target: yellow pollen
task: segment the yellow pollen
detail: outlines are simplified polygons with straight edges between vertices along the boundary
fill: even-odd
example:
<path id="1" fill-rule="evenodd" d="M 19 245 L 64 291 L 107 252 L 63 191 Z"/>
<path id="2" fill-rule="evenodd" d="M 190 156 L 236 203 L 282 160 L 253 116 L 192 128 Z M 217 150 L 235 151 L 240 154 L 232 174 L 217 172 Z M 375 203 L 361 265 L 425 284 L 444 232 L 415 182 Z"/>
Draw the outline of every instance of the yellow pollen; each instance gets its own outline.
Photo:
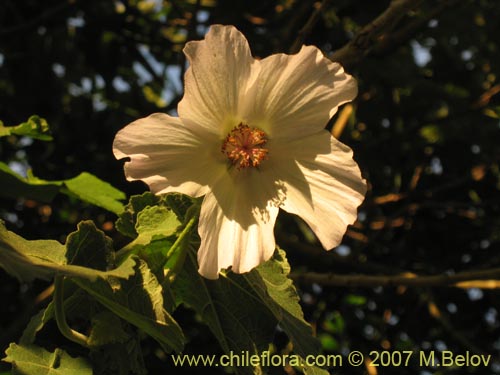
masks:
<path id="1" fill-rule="evenodd" d="M 264 147 L 267 142 L 266 134 L 262 130 L 255 128 L 251 128 L 247 125 L 240 123 L 239 125 L 233 128 L 224 141 L 222 145 L 221 150 L 228 158 L 231 163 L 236 166 L 238 170 L 250 167 L 255 167 L 259 166 L 262 160 L 266 159 L 269 150 Z"/>

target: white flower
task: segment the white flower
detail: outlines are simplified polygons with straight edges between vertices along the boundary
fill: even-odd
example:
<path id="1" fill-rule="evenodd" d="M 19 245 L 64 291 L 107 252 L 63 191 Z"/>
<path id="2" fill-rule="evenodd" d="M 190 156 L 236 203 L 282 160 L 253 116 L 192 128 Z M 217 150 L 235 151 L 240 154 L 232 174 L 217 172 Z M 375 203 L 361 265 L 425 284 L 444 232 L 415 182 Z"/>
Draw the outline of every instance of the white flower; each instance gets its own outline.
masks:
<path id="1" fill-rule="evenodd" d="M 178 192 L 195 197 L 205 196 L 202 204 L 198 230 L 202 241 L 198 253 L 199 272 L 207 278 L 216 279 L 221 269 L 231 267 L 236 274 L 246 272 L 272 257 L 275 247 L 273 229 L 279 208 L 303 218 L 317 236 L 325 249 L 331 249 L 340 243 L 348 225 L 355 221 L 358 207 L 364 198 L 366 185 L 352 156 L 352 150 L 331 136 L 324 127 L 340 105 L 353 99 L 357 93 L 356 81 L 338 65 L 325 58 L 315 46 L 304 46 L 297 55 L 275 54 L 261 60 L 254 59 L 244 36 L 235 27 L 216 25 L 211 27 L 204 40 L 187 43 L 184 50 L 190 64 L 185 76 L 185 94 L 178 107 L 179 118 L 157 113 L 138 120 L 119 131 L 114 141 L 114 153 L 117 158 L 131 158 L 124 164 L 127 180 L 144 180 L 155 194 Z"/>

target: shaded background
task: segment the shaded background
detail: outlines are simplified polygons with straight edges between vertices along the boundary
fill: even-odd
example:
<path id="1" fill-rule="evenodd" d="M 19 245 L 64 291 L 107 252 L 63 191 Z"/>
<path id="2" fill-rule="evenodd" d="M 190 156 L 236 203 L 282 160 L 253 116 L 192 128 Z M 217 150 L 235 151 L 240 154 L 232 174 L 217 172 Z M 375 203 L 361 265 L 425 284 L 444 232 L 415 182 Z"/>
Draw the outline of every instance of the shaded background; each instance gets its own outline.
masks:
<path id="1" fill-rule="evenodd" d="M 500 94 L 500 4 L 496 0 L 428 1 L 414 1 L 415 8 L 399 17 L 375 38 L 364 41 L 362 57 L 345 61 L 347 70 L 359 80 L 359 94 L 348 117 L 331 120 L 342 141 L 351 147 L 370 187 L 356 224 L 350 228 L 341 246 L 327 254 L 301 220 L 281 212 L 275 232 L 280 246 L 286 249 L 294 273 L 309 271 L 342 274 L 390 275 L 408 272 L 425 275 L 444 274 L 500 267 L 500 169 Z M 71 178 L 83 171 L 91 172 L 131 195 L 147 190 L 145 184 L 125 182 L 121 163 L 114 159 L 110 148 L 116 132 L 134 119 L 159 111 L 173 114 L 182 94 L 182 77 L 187 63 L 181 51 L 187 40 L 201 39 L 211 23 L 233 24 L 245 34 L 256 58 L 289 50 L 320 2 L 291 0 L 251 1 L 216 0 L 188 1 L 134 0 L 112 1 L 108 0 L 0 0 L 0 121 L 13 126 L 36 114 L 49 120 L 55 141 L 48 143 L 13 136 L 0 140 L 0 158 L 22 174 L 30 167 L 36 176 L 50 181 Z M 306 318 L 315 328 L 327 353 L 347 353 L 351 350 L 442 350 L 494 354 L 489 368 L 436 369 L 421 367 L 413 360 L 406 369 L 369 369 L 382 374 L 500 374 L 499 295 L 494 282 L 489 289 L 476 282 L 471 288 L 434 287 L 332 287 L 304 282 L 299 285 Z M 51 238 L 63 241 L 80 220 L 90 218 L 114 240 L 117 248 L 126 242 L 113 230 L 114 215 L 60 195 L 50 205 L 26 199 L 0 199 L 0 215 L 10 229 L 30 239 Z M 306 44 L 315 44 L 327 54 L 335 53 L 389 6 L 390 1 L 341 0 L 328 3 L 305 35 Z M 47 284 L 23 285 L 0 271 L 0 343 L 2 350 L 19 336 L 31 315 L 48 302 L 39 296 Z M 209 332 L 189 310 L 175 313 L 189 340 L 185 353 L 218 353 L 217 345 Z M 165 374 L 172 365 L 151 340 L 144 340 L 145 363 L 151 374 Z M 46 345 L 58 340 L 62 346 L 72 346 L 50 331 L 45 337 Z M 341 374 L 367 374 L 366 367 L 339 369 Z M 277 332 L 276 347 L 285 348 L 287 339 Z M 176 368 L 174 373 L 193 373 L 196 369 Z M 222 373 L 213 369 L 198 368 L 200 373 Z"/>

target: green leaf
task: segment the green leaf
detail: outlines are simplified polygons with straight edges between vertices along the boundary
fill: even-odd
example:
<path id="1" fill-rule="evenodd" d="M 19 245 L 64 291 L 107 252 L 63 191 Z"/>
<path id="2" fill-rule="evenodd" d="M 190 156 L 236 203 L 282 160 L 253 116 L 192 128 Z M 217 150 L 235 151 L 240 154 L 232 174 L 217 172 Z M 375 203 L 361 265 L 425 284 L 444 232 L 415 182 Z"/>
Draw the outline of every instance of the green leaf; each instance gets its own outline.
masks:
<path id="1" fill-rule="evenodd" d="M 92 328 L 89 336 L 90 356 L 95 374 L 138 375 L 146 375 L 145 368 L 142 356 L 138 334 L 130 329 L 128 324 L 96 302 L 83 290 L 73 283 L 66 283 L 67 287 L 77 288 L 75 292 L 63 301 L 67 319 L 76 319 L 80 322 L 90 319 Z M 36 335 L 54 315 L 53 305 L 51 302 L 47 307 L 34 316 L 24 331 L 20 341 L 20 345 L 29 345 L 34 343 Z"/>
<path id="2" fill-rule="evenodd" d="M 118 214 L 124 210 L 124 205 L 119 201 L 126 198 L 125 194 L 108 183 L 101 180 L 95 176 L 86 172 L 84 172 L 74 178 L 62 182 L 69 191 L 71 193 L 75 195 L 81 200 L 103 208 L 111 212 Z"/>
<path id="3" fill-rule="evenodd" d="M 154 238 L 155 240 L 169 237 L 176 232 L 181 223 L 179 221 L 173 211 L 170 210 L 162 206 L 155 206 L 151 207 L 147 207 L 137 215 L 136 232 L 138 233 L 138 237 L 132 242 L 138 245 L 144 245 L 150 243 Z"/>
<path id="4" fill-rule="evenodd" d="M 272 259 L 262 264 L 254 270 L 244 276 L 248 281 L 255 293 L 261 301 L 272 313 L 278 321 L 280 326 L 287 334 L 293 345 L 294 352 L 304 358 L 308 355 L 316 355 L 321 353 L 321 344 L 319 340 L 313 336 L 312 327 L 304 319 L 302 309 L 299 303 L 299 297 L 291 279 L 287 278 L 290 272 L 290 267 L 283 250 L 277 249 Z M 309 374 L 328 374 L 327 371 L 316 368 L 304 368 L 304 371 Z"/>
<path id="5" fill-rule="evenodd" d="M 287 333 L 294 346 L 294 352 L 302 357 L 319 354 L 321 350 L 321 343 L 312 334 L 312 328 L 304 319 L 296 290 L 288 276 L 290 268 L 283 251 L 279 250 L 272 259 L 250 272 L 242 275 L 229 273 L 214 281 L 205 279 L 198 274 L 197 269 L 196 255 L 191 252 L 174 284 L 174 290 L 180 300 L 196 310 L 213 333 L 226 353 L 248 351 L 250 355 L 259 353 L 267 348 L 272 339 L 277 323 Z M 264 370 L 259 367 L 253 368 L 235 368 L 237 373 L 246 374 L 260 373 Z M 329 374 L 324 369 L 312 368 L 302 368 L 307 374 Z"/>
<path id="6" fill-rule="evenodd" d="M 100 346 L 113 343 L 124 343 L 131 337 L 124 330 L 120 318 L 108 311 L 103 311 L 92 317 L 92 327 L 88 343 L 91 346 Z"/>
<path id="7" fill-rule="evenodd" d="M 166 195 L 165 194 L 164 198 L 166 205 L 171 209 L 172 209 L 179 219 L 180 221 L 184 222 L 187 218 L 187 214 L 189 210 L 193 205 L 195 199 L 183 194 L 175 193 L 170 193 Z"/>
<path id="8" fill-rule="evenodd" d="M 161 198 L 149 192 L 145 192 L 141 195 L 137 195 L 131 196 L 128 204 L 124 207 L 124 211 L 120 213 L 115 226 L 118 231 L 124 235 L 133 238 L 139 236 L 135 228 L 138 213 L 147 207 L 156 205 L 160 202 Z"/>
<path id="9" fill-rule="evenodd" d="M 0 190 L 0 196 L 8 198 L 12 198 L 16 199 L 22 197 L 32 199 L 41 202 L 51 202 L 60 190 L 60 184 L 56 183 L 57 182 L 51 183 L 39 184 L 30 182 L 26 179 L 10 169 L 8 165 L 0 161 L 0 184 L 2 187 Z"/>
<path id="10" fill-rule="evenodd" d="M 67 250 L 66 255 L 68 264 L 83 266 L 103 271 L 107 270 L 109 266 L 113 264 L 114 253 L 112 247 L 112 240 L 104 234 L 101 230 L 97 229 L 94 222 L 90 221 L 81 221 L 76 228 L 78 230 L 68 235 L 66 243 Z"/>
<path id="11" fill-rule="evenodd" d="M 135 227 L 135 232 L 139 234 L 135 239 L 120 250 L 120 254 L 124 254 L 133 251 L 137 252 L 145 246 L 149 244 L 154 240 L 159 240 L 167 238 L 175 234 L 180 224 L 175 214 L 170 210 L 162 206 L 148 206 L 141 211 L 137 216 L 137 221 Z"/>
<path id="12" fill-rule="evenodd" d="M 115 269 L 107 271 L 98 270 L 77 265 L 72 265 L 67 263 L 66 252 L 66 247 L 58 242 L 53 240 L 27 240 L 6 229 L 2 221 L 0 223 L 0 266 L 5 269 L 8 273 L 16 277 L 21 281 L 31 281 L 35 278 L 49 279 L 56 273 L 68 276 L 94 280 L 98 278 L 107 278 L 111 276 L 122 278 L 126 278 L 133 274 L 135 261 L 133 258 L 129 258 Z"/>
<path id="13" fill-rule="evenodd" d="M 20 340 L 20 345 L 27 345 L 35 343 L 36 334 L 45 326 L 45 324 L 53 318 L 54 314 L 53 306 L 52 302 L 45 308 L 40 311 L 30 319 L 30 321 L 24 330 L 22 336 Z"/>
<path id="14" fill-rule="evenodd" d="M 74 282 L 112 312 L 145 332 L 160 343 L 165 350 L 169 351 L 174 350 L 180 353 L 184 344 L 184 336 L 178 324 L 163 307 L 162 288 L 154 275 L 149 269 L 144 261 L 139 260 L 135 268 L 136 273 L 127 280 L 112 279 L 104 280 L 99 279 L 94 282 L 90 282 L 80 279 L 75 279 Z"/>
<path id="15" fill-rule="evenodd" d="M 0 162 L 0 184 L 2 188 L 0 191 L 0 196 L 15 199 L 22 197 L 43 202 L 51 202 L 58 193 L 62 193 L 67 195 L 76 197 L 83 201 L 100 207 L 117 214 L 121 213 L 125 206 L 119 201 L 127 198 L 124 193 L 93 175 L 85 172 L 71 179 L 58 181 L 48 181 L 40 179 L 34 176 L 29 172 L 27 178 L 24 177 L 11 170 L 7 164 Z"/>
<path id="16" fill-rule="evenodd" d="M 136 238 L 138 234 L 136 227 L 139 214 L 145 209 L 149 207 L 156 206 L 164 207 L 173 211 L 180 222 L 184 221 L 186 213 L 193 203 L 193 199 L 182 194 L 172 193 L 160 196 L 155 195 L 150 192 L 142 193 L 144 194 L 131 196 L 129 202 L 125 207 L 123 212 L 119 214 L 119 216 L 116 222 L 116 229 L 121 233 L 131 238 Z"/>
<path id="17" fill-rule="evenodd" d="M 66 375 L 92 375 L 92 367 L 84 358 L 74 358 L 61 349 L 57 349 L 52 353 L 40 347 L 32 345 L 23 346 L 12 343 L 6 351 L 7 356 L 2 360 L 12 364 L 12 375 Z"/>
<path id="18" fill-rule="evenodd" d="M 11 135 L 27 136 L 32 138 L 41 140 L 46 141 L 50 141 L 53 139 L 50 133 L 50 129 L 48 124 L 46 120 L 38 116 L 35 115 L 30 117 L 27 121 L 16 126 L 9 127 L 5 127 L 1 121 L 0 124 L 0 137 Z"/>
<path id="19" fill-rule="evenodd" d="M 243 276 L 233 274 L 229 277 L 222 277 L 218 280 L 208 280 L 199 275 L 197 270 L 196 255 L 190 252 L 187 258 L 182 271 L 178 276 L 174 284 L 174 290 L 183 302 L 194 309 L 208 326 L 226 353 L 248 351 L 250 355 L 257 354 L 268 348 L 268 344 L 272 339 L 277 322 L 271 313 L 254 295 L 251 287 Z M 239 374 L 257 374 L 265 371 L 259 366 L 254 368 L 248 367 L 239 367 L 234 370 Z"/>
<path id="20" fill-rule="evenodd" d="M 147 375 L 147 372 L 141 350 L 139 338 L 135 336 L 123 343 L 115 343 L 93 348 L 90 354 L 90 356 L 95 374 L 131 375 Z"/>
<path id="21" fill-rule="evenodd" d="M 95 310 L 94 302 L 89 295 L 72 283 L 66 283 L 65 286 L 67 289 L 71 288 L 69 295 L 64 301 L 64 308 L 67 319 L 76 318 L 81 321 L 87 319 Z M 34 343 L 36 338 L 36 334 L 41 331 L 48 321 L 54 318 L 54 313 L 53 302 L 50 302 L 45 309 L 43 309 L 33 316 L 23 332 L 20 342 L 21 345 L 29 345 Z"/>

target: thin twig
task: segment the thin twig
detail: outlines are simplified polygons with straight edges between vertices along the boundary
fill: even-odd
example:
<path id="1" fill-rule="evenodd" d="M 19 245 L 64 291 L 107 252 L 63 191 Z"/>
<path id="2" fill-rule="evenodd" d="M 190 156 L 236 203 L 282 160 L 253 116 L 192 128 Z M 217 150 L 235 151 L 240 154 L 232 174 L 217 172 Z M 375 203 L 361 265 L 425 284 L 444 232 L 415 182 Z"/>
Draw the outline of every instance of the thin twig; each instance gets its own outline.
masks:
<path id="1" fill-rule="evenodd" d="M 428 275 L 418 275 L 411 273 L 407 273 L 395 276 L 391 275 L 349 275 L 327 274 L 311 272 L 291 274 L 291 278 L 299 283 L 310 284 L 314 283 L 327 286 L 367 287 L 385 286 L 442 287 L 472 287 L 471 284 L 464 283 L 479 280 L 500 280 L 500 268 L 489 269 L 476 271 L 466 271 L 455 274 Z"/>
<path id="2" fill-rule="evenodd" d="M 310 17 L 305 24 L 299 31 L 297 36 L 289 50 L 289 54 L 293 54 L 298 53 L 303 44 L 304 44 L 305 40 L 312 31 L 314 27 L 319 20 L 322 14 L 328 6 L 331 0 L 323 0 L 320 6 L 316 7 Z"/>

